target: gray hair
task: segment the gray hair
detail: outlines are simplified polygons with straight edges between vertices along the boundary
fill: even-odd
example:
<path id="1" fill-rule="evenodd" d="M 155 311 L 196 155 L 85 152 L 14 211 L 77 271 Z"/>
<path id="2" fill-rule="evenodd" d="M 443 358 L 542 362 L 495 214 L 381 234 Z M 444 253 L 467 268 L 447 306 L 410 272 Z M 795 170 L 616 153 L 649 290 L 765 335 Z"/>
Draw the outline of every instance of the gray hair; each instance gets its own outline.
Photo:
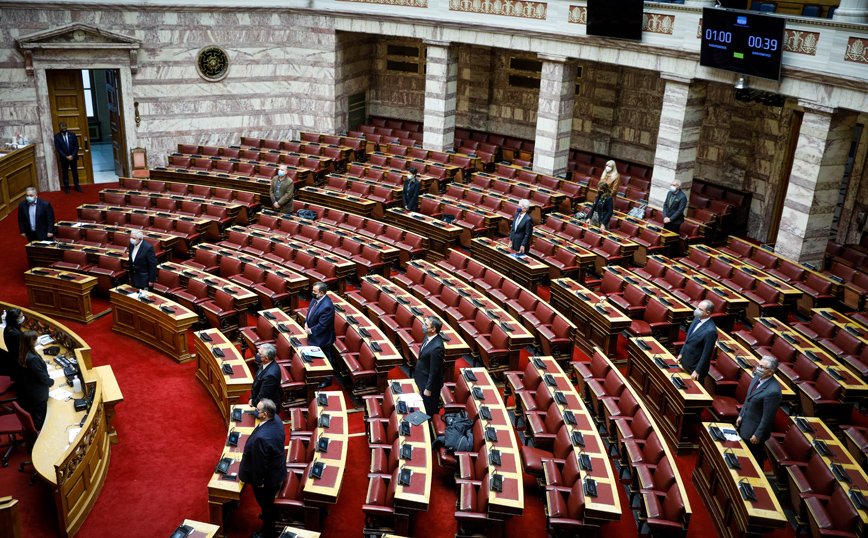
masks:
<path id="1" fill-rule="evenodd" d="M 528 199 L 523 199 L 519 202 L 519 206 L 524 208 L 525 209 L 529 209 L 530 205 L 530 203 Z"/>
<path id="2" fill-rule="evenodd" d="M 434 329 L 436 333 L 440 333 L 442 326 L 442 322 L 438 317 L 434 316 L 429 316 L 429 321 L 431 325 Z"/>
<path id="3" fill-rule="evenodd" d="M 682 186 L 682 181 L 678 180 L 673 180 L 673 181 L 677 186 L 680 189 Z"/>
<path id="4" fill-rule="evenodd" d="M 272 419 L 276 415 L 277 409 L 275 402 L 270 399 L 262 399 L 258 402 L 261 404 L 262 412 L 267 415 L 268 419 Z"/>
<path id="5" fill-rule="evenodd" d="M 277 354 L 276 346 L 272 344 L 263 344 L 260 348 L 260 353 L 266 357 L 270 360 L 274 360 Z"/>
<path id="6" fill-rule="evenodd" d="M 131 233 L 131 237 L 136 238 L 140 240 L 143 240 L 143 232 L 140 230 L 136 230 Z"/>
<path id="7" fill-rule="evenodd" d="M 36 188 L 31 186 L 32 187 L 28 187 L 25 191 L 25 195 L 27 193 L 33 192 L 33 194 L 37 194 L 37 190 Z"/>
<path id="8" fill-rule="evenodd" d="M 770 366 L 770 370 L 773 372 L 777 370 L 778 366 L 778 361 L 774 356 L 768 355 L 762 355 L 761 360 L 767 360 Z"/>
<path id="9" fill-rule="evenodd" d="M 711 300 L 704 299 L 706 300 L 702 300 L 699 304 L 699 308 L 704 311 L 709 312 L 713 311 L 714 307 L 714 305 Z"/>

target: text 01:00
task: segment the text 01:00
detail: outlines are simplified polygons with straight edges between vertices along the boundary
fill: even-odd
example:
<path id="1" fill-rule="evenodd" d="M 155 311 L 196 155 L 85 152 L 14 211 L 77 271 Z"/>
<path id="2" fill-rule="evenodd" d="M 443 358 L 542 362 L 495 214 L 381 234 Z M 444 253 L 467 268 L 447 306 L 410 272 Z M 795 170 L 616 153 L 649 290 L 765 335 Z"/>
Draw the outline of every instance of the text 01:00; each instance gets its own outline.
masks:
<path id="1" fill-rule="evenodd" d="M 732 33 L 730 32 L 719 31 L 710 29 L 707 29 L 705 33 L 705 37 L 707 41 L 715 41 L 723 43 L 731 43 L 732 39 Z"/>

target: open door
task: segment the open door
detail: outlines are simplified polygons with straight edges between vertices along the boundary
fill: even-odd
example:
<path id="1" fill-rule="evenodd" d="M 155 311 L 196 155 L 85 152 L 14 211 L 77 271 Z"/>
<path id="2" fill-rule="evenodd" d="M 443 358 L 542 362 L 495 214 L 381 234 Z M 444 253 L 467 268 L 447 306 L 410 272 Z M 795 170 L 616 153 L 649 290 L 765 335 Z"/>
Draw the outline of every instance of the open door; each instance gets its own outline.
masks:
<path id="1" fill-rule="evenodd" d="M 79 144 L 78 173 L 80 184 L 93 184 L 93 177 L 88 125 L 88 118 L 85 104 L 81 70 L 46 70 L 47 80 L 54 133 L 59 132 L 59 123 L 66 123 L 68 131 L 76 136 Z M 62 178 L 59 161 L 56 152 L 53 147 L 46 152 L 46 159 L 53 159 L 58 170 L 58 176 Z"/>
<path id="2" fill-rule="evenodd" d="M 123 130 L 123 111 L 120 99 L 120 86 L 119 73 L 117 69 L 107 69 L 105 73 L 106 86 L 108 102 L 109 117 L 115 173 L 119 176 L 126 176 L 126 148 Z"/>

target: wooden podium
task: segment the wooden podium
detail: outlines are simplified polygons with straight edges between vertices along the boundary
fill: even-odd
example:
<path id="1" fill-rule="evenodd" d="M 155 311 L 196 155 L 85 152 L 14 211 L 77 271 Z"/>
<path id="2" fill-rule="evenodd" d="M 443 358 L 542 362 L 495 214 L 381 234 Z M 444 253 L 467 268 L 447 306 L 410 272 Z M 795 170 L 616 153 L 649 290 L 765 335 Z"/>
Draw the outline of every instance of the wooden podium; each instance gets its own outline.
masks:
<path id="1" fill-rule="evenodd" d="M 93 313 L 91 303 L 91 292 L 97 283 L 96 277 L 42 267 L 38 267 L 25 271 L 25 279 L 30 307 L 34 310 L 51 316 L 69 319 L 83 323 L 88 324 L 96 319 Z"/>
<path id="2" fill-rule="evenodd" d="M 128 285 L 123 285 L 110 290 L 113 320 L 112 330 L 143 342 L 165 353 L 178 362 L 182 363 L 195 359 L 188 351 L 187 331 L 198 319 L 197 315 L 179 304 L 152 293 L 147 298 L 151 303 L 144 302 L 135 295 L 140 290 Z M 164 307 L 172 312 L 163 311 Z"/>

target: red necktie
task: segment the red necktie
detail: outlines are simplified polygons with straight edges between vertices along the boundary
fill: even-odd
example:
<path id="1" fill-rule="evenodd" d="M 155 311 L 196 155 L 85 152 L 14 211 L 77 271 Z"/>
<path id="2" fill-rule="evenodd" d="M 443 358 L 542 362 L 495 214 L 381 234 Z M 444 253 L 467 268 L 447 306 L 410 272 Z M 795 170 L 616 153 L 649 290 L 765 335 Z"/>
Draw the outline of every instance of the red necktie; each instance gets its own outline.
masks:
<path id="1" fill-rule="evenodd" d="M 750 395 L 752 395 L 757 389 L 760 386 L 761 380 L 757 382 L 751 390 Z"/>

